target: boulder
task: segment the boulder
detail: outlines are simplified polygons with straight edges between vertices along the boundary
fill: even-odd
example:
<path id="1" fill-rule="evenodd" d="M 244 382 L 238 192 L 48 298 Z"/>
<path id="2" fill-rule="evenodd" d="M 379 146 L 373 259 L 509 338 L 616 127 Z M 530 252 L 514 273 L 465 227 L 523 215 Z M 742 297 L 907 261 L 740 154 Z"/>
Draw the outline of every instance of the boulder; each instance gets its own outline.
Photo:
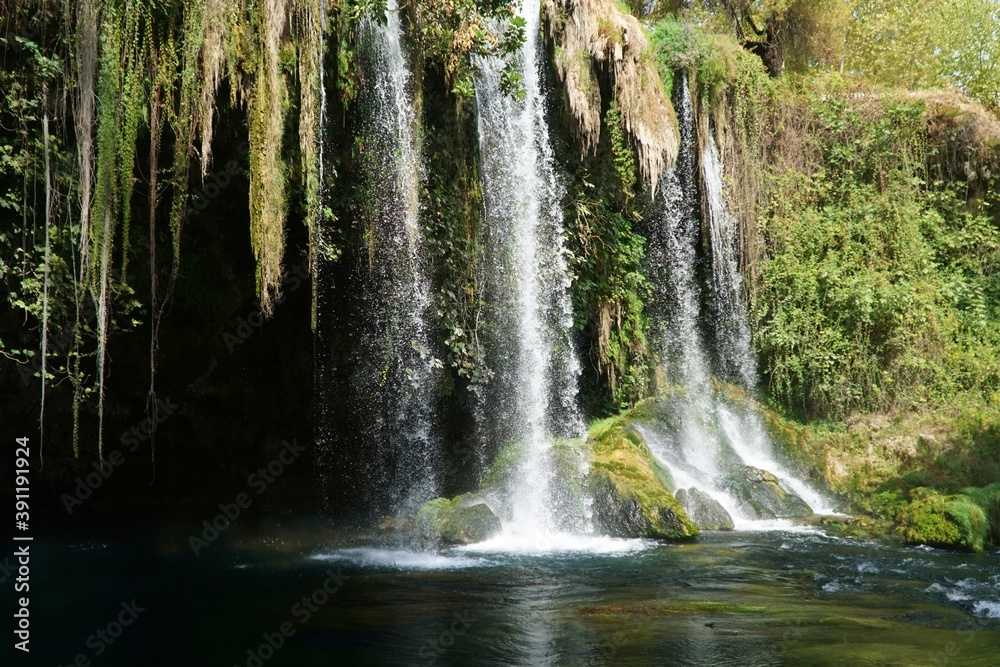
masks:
<path id="1" fill-rule="evenodd" d="M 908 544 L 918 544 L 976 552 L 982 552 L 988 539 L 989 523 L 983 510 L 966 495 L 945 496 L 931 489 L 920 487 L 912 491 L 910 502 L 898 513 L 895 534 Z"/>
<path id="2" fill-rule="evenodd" d="M 730 530 L 734 529 L 734 523 L 730 515 L 717 500 L 696 488 L 682 489 L 676 492 L 675 497 L 687 513 L 690 519 L 702 530 L 716 531 L 723 530 Z"/>
<path id="3" fill-rule="evenodd" d="M 754 519 L 797 518 L 812 515 L 812 509 L 797 495 L 785 491 L 772 473 L 755 467 L 738 464 L 729 464 L 723 472 L 722 484 L 734 497 L 749 517 Z"/>
<path id="4" fill-rule="evenodd" d="M 584 483 L 587 460 L 585 443 L 579 440 L 560 439 L 551 443 L 546 463 L 550 475 L 547 484 L 548 496 L 545 501 L 553 510 L 553 519 L 558 530 L 573 533 L 585 533 L 588 500 Z M 484 475 L 477 496 L 489 498 L 504 498 L 520 491 L 524 476 L 521 467 L 527 453 L 525 443 L 519 442 L 507 445 L 501 449 Z"/>
<path id="5" fill-rule="evenodd" d="M 440 498 L 425 502 L 418 510 L 416 520 L 423 538 L 453 545 L 462 545 L 483 541 L 499 533 L 502 527 L 500 520 L 485 503 L 478 502 L 471 495 L 467 494 L 454 499 Z"/>
<path id="6" fill-rule="evenodd" d="M 618 537 L 640 537 L 682 541 L 693 540 L 699 533 L 698 526 L 693 523 L 678 502 L 669 491 L 668 477 L 658 465 L 640 435 L 633 430 L 617 425 L 610 428 L 593 441 L 590 452 L 591 464 L 586 486 L 592 500 L 593 519 L 597 530 L 608 535 Z"/>

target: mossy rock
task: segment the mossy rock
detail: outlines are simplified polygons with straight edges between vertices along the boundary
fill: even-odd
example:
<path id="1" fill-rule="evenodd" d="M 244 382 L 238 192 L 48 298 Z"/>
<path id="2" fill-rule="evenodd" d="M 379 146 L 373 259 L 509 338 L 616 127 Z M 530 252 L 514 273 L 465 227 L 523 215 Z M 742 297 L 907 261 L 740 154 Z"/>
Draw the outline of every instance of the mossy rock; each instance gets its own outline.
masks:
<path id="1" fill-rule="evenodd" d="M 968 497 L 982 509 L 989 523 L 989 540 L 993 546 L 1000 546 L 1000 482 L 984 487 L 969 487 L 962 490 L 962 494 Z"/>
<path id="2" fill-rule="evenodd" d="M 418 510 L 416 520 L 423 538 L 453 545 L 462 545 L 483 541 L 499 533 L 502 528 L 500 520 L 485 503 L 479 502 L 469 493 L 450 500 L 446 498 L 438 498 L 425 502 Z"/>
<path id="3" fill-rule="evenodd" d="M 899 512 L 895 534 L 908 544 L 922 544 L 931 546 L 977 552 L 984 550 L 989 528 L 986 516 L 982 509 L 966 495 L 945 496 L 934 490 L 922 487 L 912 491 L 910 503 Z"/>
<path id="4" fill-rule="evenodd" d="M 675 497 L 687 513 L 690 519 L 702 530 L 717 531 L 732 530 L 734 526 L 733 519 L 718 501 L 696 488 L 677 490 Z"/>
<path id="5" fill-rule="evenodd" d="M 593 516 L 597 529 L 608 535 L 618 537 L 641 537 L 671 540 L 692 540 L 700 533 L 699 529 L 689 518 L 682 507 L 669 491 L 669 478 L 656 462 L 639 434 L 618 424 L 604 431 L 602 435 L 591 443 L 591 466 L 587 481 L 587 487 L 593 500 Z"/>
<path id="6" fill-rule="evenodd" d="M 784 490 L 775 476 L 770 472 L 753 467 L 740 464 L 728 464 L 723 471 L 724 477 L 723 483 L 726 488 L 752 518 L 762 520 L 781 518 L 799 518 L 811 515 L 813 510 L 800 497 Z"/>
<path id="7" fill-rule="evenodd" d="M 570 532 L 579 532 L 584 529 L 587 503 L 586 491 L 584 487 L 584 474 L 587 459 L 583 442 L 579 440 L 560 439 L 552 442 L 548 454 L 547 461 L 551 475 L 548 481 L 548 502 L 554 509 L 554 518 L 558 529 Z M 527 452 L 524 442 L 516 442 L 501 448 L 485 474 L 479 490 L 480 495 L 504 497 L 515 492 L 522 478 L 520 467 Z"/>
<path id="8" fill-rule="evenodd" d="M 813 515 L 803 519 L 802 524 L 820 527 L 830 535 L 860 539 L 882 539 L 891 533 L 892 527 L 891 521 L 863 515 L 855 516 L 839 516 Z"/>

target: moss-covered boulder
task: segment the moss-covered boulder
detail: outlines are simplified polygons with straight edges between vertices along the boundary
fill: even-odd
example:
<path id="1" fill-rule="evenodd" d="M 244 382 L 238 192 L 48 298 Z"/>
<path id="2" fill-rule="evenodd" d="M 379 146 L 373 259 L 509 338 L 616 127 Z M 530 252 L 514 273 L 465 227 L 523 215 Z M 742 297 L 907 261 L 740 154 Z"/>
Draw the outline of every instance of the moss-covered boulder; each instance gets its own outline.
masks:
<path id="1" fill-rule="evenodd" d="M 980 507 L 982 508 L 989 525 L 988 533 L 990 543 L 994 546 L 1000 546 L 1000 482 L 983 487 L 969 487 L 962 490 L 962 494 L 968 497 Z"/>
<path id="2" fill-rule="evenodd" d="M 979 552 L 984 550 L 990 525 L 982 508 L 965 495 L 945 496 L 934 490 L 922 487 L 911 491 L 911 501 L 898 513 L 895 534 L 907 543 Z"/>
<path id="3" fill-rule="evenodd" d="M 679 490 L 675 493 L 675 497 L 687 513 L 690 519 L 702 530 L 717 531 L 734 529 L 734 523 L 731 516 L 718 501 L 695 487 Z"/>
<path id="4" fill-rule="evenodd" d="M 424 539 L 455 545 L 469 544 L 485 540 L 499 533 L 502 527 L 500 520 L 485 503 L 479 502 L 470 493 L 453 499 L 439 498 L 425 502 L 418 510 L 416 519 L 421 535 Z"/>
<path id="5" fill-rule="evenodd" d="M 699 534 L 699 528 L 691 520 L 669 490 L 669 477 L 657 463 L 639 434 L 618 424 L 607 429 L 590 443 L 590 468 L 586 485 L 592 499 L 593 520 L 597 529 L 607 535 L 619 537 L 642 537 L 672 540 L 692 540 Z"/>
<path id="6" fill-rule="evenodd" d="M 770 472 L 742 464 L 728 464 L 723 472 L 723 485 L 741 505 L 741 508 L 750 518 L 764 520 L 779 518 L 800 518 L 812 515 L 812 509 L 798 496 L 783 489 L 775 476 Z"/>
<path id="7" fill-rule="evenodd" d="M 585 531 L 588 500 L 584 483 L 587 466 L 586 443 L 581 440 L 559 439 L 551 442 L 544 464 L 550 474 L 547 484 L 547 505 L 553 509 L 554 528 L 575 534 Z M 483 477 L 478 496 L 490 498 L 504 498 L 520 492 L 524 474 L 522 467 L 527 453 L 526 444 L 518 442 L 502 447 Z"/>

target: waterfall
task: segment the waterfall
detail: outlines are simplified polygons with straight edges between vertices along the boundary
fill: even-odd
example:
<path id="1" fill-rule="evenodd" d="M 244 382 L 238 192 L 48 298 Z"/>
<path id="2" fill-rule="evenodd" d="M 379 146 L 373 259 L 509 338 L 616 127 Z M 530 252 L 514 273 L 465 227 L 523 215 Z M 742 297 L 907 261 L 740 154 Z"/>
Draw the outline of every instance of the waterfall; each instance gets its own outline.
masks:
<path id="1" fill-rule="evenodd" d="M 360 332 L 362 356 L 361 372 L 353 378 L 360 398 L 374 422 L 364 436 L 374 440 L 375 456 L 369 467 L 369 478 L 394 512 L 406 511 L 438 494 L 437 472 L 440 444 L 435 423 L 434 399 L 441 363 L 432 355 L 431 292 L 428 280 L 423 237 L 419 223 L 419 194 L 422 169 L 410 72 L 403 47 L 401 26 L 395 0 L 389 0 L 384 24 L 367 17 L 358 28 L 359 51 L 368 57 L 368 77 L 357 101 L 365 116 L 360 133 L 361 182 L 364 192 L 358 204 L 364 224 L 367 257 L 359 279 L 362 289 L 364 330 Z"/>
<path id="2" fill-rule="evenodd" d="M 545 115 L 541 77 L 539 0 L 523 0 L 519 13 L 526 21 L 526 40 L 518 56 L 524 95 L 520 99 L 501 90 L 502 61 L 481 58 L 475 85 L 484 198 L 482 282 L 486 336 L 483 361 L 494 374 L 491 380 L 480 388 L 479 425 L 485 436 L 517 450 L 516 469 L 510 474 L 499 510 L 507 533 L 538 537 L 560 530 L 582 531 L 579 514 L 561 505 L 554 478 L 554 439 L 582 435 L 583 428 L 576 404 L 577 384 L 580 367 L 571 342 L 572 312 L 568 289 L 570 284 L 562 225 L 564 189 L 556 174 Z"/>
<path id="3" fill-rule="evenodd" d="M 790 473 L 777 461 L 758 410 L 731 406 L 716 396 L 711 385 L 713 372 L 751 390 L 757 386 L 757 372 L 743 296 L 737 251 L 737 222 L 729 207 L 719 152 L 711 132 L 701 152 L 701 199 L 698 190 L 697 133 L 687 77 L 679 76 L 676 105 L 681 137 L 679 156 L 676 165 L 664 175 L 656 201 L 656 212 L 650 230 L 646 269 L 653 287 L 650 308 L 653 338 L 663 361 L 669 395 L 680 418 L 679 428 L 670 433 L 650 427 L 643 432 L 657 458 L 668 468 L 678 489 L 695 487 L 715 497 L 739 525 L 747 526 L 755 515 L 736 498 L 727 482 L 735 464 L 751 466 L 772 472 L 784 486 L 819 511 L 830 511 L 827 501 Z M 707 257 L 699 257 L 699 248 L 704 248 Z M 702 284 L 712 286 L 706 293 Z"/>
<path id="4" fill-rule="evenodd" d="M 752 391 L 758 384 L 757 364 L 751 345 L 751 332 L 743 299 L 742 278 L 739 268 L 737 222 L 729 206 L 722 163 L 713 132 L 709 131 L 707 143 L 702 156 L 702 176 L 707 207 L 704 212 L 710 237 L 713 295 L 711 306 L 715 328 L 715 352 L 720 374 Z M 812 508 L 822 513 L 834 513 L 830 502 L 789 472 L 776 458 L 759 411 L 750 408 L 739 414 L 719 403 L 717 407 L 719 424 L 730 445 L 743 463 L 772 472 L 790 490 L 807 502 Z"/>
<path id="5" fill-rule="evenodd" d="M 751 344 L 751 333 L 743 300 L 742 283 L 737 248 L 737 222 L 729 207 L 723 177 L 723 170 L 714 134 L 709 130 L 707 146 L 702 152 L 702 181 L 704 186 L 706 206 L 705 215 L 710 238 L 713 294 L 712 304 L 713 320 L 724 325 L 716 327 L 715 335 L 716 353 L 721 375 L 737 382 L 749 389 L 756 387 L 758 381 L 756 361 Z"/>
<path id="6" fill-rule="evenodd" d="M 676 109 L 680 126 L 681 140 L 677 163 L 662 179 L 656 203 L 657 211 L 649 232 L 647 272 L 654 291 L 650 303 L 652 338 L 664 363 L 664 371 L 681 418 L 679 435 L 672 441 L 651 432 L 646 438 L 655 454 L 666 463 L 678 486 L 697 486 L 706 491 L 721 474 L 720 463 L 723 458 L 720 441 L 715 435 L 715 407 L 710 386 L 711 371 L 701 328 L 701 268 L 698 253 L 701 232 L 696 175 L 696 136 L 693 110 L 687 79 L 682 76 L 679 81 Z M 737 503 L 722 492 L 715 496 L 732 515 Z"/>

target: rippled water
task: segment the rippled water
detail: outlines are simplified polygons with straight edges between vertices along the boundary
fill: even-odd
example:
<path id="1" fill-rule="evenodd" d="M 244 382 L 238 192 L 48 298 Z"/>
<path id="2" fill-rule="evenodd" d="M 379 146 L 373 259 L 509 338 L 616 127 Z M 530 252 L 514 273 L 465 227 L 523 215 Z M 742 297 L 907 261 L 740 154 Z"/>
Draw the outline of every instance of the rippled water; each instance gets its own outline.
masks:
<path id="1" fill-rule="evenodd" d="M 996 665 L 1000 663 L 1000 553 L 972 556 L 922 548 L 899 548 L 829 537 L 810 531 L 707 534 L 698 544 L 666 545 L 649 541 L 568 538 L 547 544 L 488 543 L 472 547 L 426 552 L 360 545 L 321 527 L 229 536 L 195 558 L 182 539 L 149 538 L 143 547 L 88 541 L 46 545 L 35 571 L 43 577 L 33 599 L 38 657 L 63 666 L 86 649 L 87 636 L 113 619 L 122 602 L 134 599 L 146 609 L 94 665 L 256 665 L 251 654 L 285 622 L 294 633 L 260 665 Z M 311 596 L 317 607 L 304 618 L 303 596 Z M 316 595 L 325 584 L 335 592 Z"/>

